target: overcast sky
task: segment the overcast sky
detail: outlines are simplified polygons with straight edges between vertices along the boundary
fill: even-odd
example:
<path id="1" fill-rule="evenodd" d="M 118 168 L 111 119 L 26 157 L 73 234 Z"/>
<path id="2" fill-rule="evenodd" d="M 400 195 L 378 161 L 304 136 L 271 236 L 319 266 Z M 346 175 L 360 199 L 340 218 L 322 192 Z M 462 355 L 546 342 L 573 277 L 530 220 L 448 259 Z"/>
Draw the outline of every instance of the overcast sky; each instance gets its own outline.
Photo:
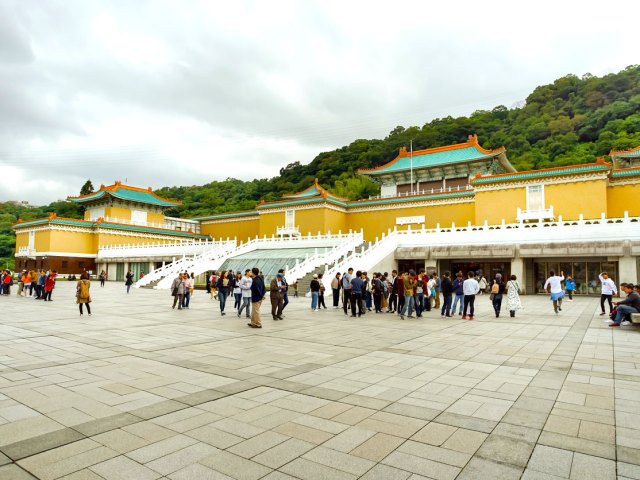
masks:
<path id="1" fill-rule="evenodd" d="M 603 75 L 640 63 L 637 32 L 625 19 L 639 18 L 640 6 L 634 2 L 484 2 L 470 1 L 428 2 L 268 1 L 122 0 L 0 0 L 0 200 L 26 200 L 39 205 L 77 193 L 87 177 L 96 187 L 119 180 L 138 186 L 193 185 L 233 177 L 247 180 L 277 175 L 280 168 L 294 161 L 308 163 L 321 151 L 332 150 L 359 138 L 383 138 L 397 125 L 421 125 L 436 117 L 461 115 L 502 104 L 510 107 L 525 98 L 532 89 L 569 73 Z"/>

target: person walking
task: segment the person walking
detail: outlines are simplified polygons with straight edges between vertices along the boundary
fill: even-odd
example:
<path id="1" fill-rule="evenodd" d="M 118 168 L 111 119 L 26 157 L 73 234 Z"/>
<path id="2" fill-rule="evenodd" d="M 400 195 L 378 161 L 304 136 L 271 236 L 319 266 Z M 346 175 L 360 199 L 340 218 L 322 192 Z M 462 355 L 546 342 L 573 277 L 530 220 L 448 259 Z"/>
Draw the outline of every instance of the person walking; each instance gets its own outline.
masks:
<path id="1" fill-rule="evenodd" d="M 128 271 L 126 275 L 126 279 L 125 283 L 126 289 L 126 293 L 129 294 L 131 286 L 133 283 L 133 273 L 130 271 Z"/>
<path id="2" fill-rule="evenodd" d="M 612 297 L 618 294 L 616 286 L 614 281 L 610 279 L 607 272 L 603 272 L 599 274 L 599 279 L 601 283 L 601 297 L 600 301 L 601 311 L 600 316 L 605 315 L 605 301 L 607 301 L 609 306 L 609 315 L 613 310 Z"/>
<path id="3" fill-rule="evenodd" d="M 399 314 L 402 310 L 404 306 L 404 274 L 400 274 L 394 278 L 394 282 L 392 288 L 397 298 L 397 308 L 393 310 L 395 314 L 396 311 Z"/>
<path id="4" fill-rule="evenodd" d="M 440 283 L 443 300 L 441 311 L 441 318 L 448 317 L 452 317 L 451 313 L 452 297 L 454 290 L 453 283 L 450 278 L 450 271 L 445 271 L 441 278 Z"/>
<path id="5" fill-rule="evenodd" d="M 251 297 L 252 306 L 251 315 L 251 322 L 247 324 L 249 326 L 253 328 L 262 328 L 260 316 L 260 307 L 265 297 L 266 291 L 263 279 L 260 275 L 260 270 L 255 267 L 252 270 Z"/>
<path id="6" fill-rule="evenodd" d="M 575 283 L 571 276 L 569 275 L 568 274 L 565 280 L 565 287 L 566 293 L 569 298 L 568 299 L 569 302 L 573 302 L 572 296 L 575 289 Z"/>
<path id="7" fill-rule="evenodd" d="M 105 270 L 102 270 L 99 277 L 100 279 L 100 286 L 101 288 L 104 287 L 107 278 L 107 274 Z"/>
<path id="8" fill-rule="evenodd" d="M 464 295 L 463 290 L 463 285 L 464 281 L 462 272 L 458 272 L 455 279 L 453 280 L 454 298 L 452 309 L 452 314 L 455 315 L 456 307 L 459 303 L 459 310 L 458 314 L 462 316 Z"/>
<path id="9" fill-rule="evenodd" d="M 326 289 L 323 280 L 323 274 L 321 273 L 322 274 L 318 274 L 318 281 L 320 285 L 318 301 L 318 311 L 321 308 L 327 309 L 325 302 L 325 294 L 324 296 Z"/>
<path id="10" fill-rule="evenodd" d="M 338 272 L 332 280 L 331 285 L 333 297 L 333 308 L 338 310 L 339 306 L 340 294 L 340 290 L 342 286 L 341 278 L 341 274 Z"/>
<path id="11" fill-rule="evenodd" d="M 174 298 L 172 308 L 175 309 L 176 305 L 178 305 L 178 309 L 182 309 L 182 303 L 184 295 L 184 283 L 183 274 L 179 273 L 172 283 L 171 288 L 171 293 Z"/>
<path id="12" fill-rule="evenodd" d="M 229 281 L 227 272 L 223 270 L 218 278 L 217 284 L 218 296 L 220 308 L 221 316 L 227 315 L 224 311 L 226 305 L 226 301 L 229 291 Z"/>
<path id="13" fill-rule="evenodd" d="M 543 288 L 550 294 L 550 300 L 553 302 L 554 312 L 557 315 L 562 309 L 562 299 L 564 296 L 564 291 L 561 282 L 565 279 L 562 271 L 559 276 L 556 276 L 554 271 L 552 269 L 549 273 L 549 277 L 546 281 Z M 602 305 L 603 311 L 604 315 L 604 305 Z"/>
<path id="14" fill-rule="evenodd" d="M 279 269 L 278 273 L 282 274 L 283 294 L 283 306 L 282 310 L 284 310 L 287 306 L 289 304 L 288 291 L 289 286 L 288 282 L 286 278 L 284 269 Z"/>
<path id="15" fill-rule="evenodd" d="M 244 276 L 240 281 L 240 286 L 242 299 L 242 303 L 238 310 L 238 318 L 240 318 L 243 310 L 245 310 L 246 318 L 251 319 L 250 312 L 252 294 L 251 290 L 252 280 L 251 270 L 247 269 Z"/>
<path id="16" fill-rule="evenodd" d="M 192 288 L 193 286 L 192 281 L 186 271 L 183 276 L 184 290 L 184 294 L 182 300 L 182 307 L 188 309 L 190 304 L 190 300 L 192 292 Z"/>
<path id="17" fill-rule="evenodd" d="M 515 317 L 516 310 L 522 309 L 521 301 L 520 296 L 520 288 L 516 275 L 511 275 L 510 280 L 506 283 L 507 301 L 507 308 L 510 313 L 510 317 Z"/>
<path id="18" fill-rule="evenodd" d="M 463 283 L 463 290 L 464 300 L 463 314 L 462 319 L 467 319 L 467 310 L 469 313 L 468 320 L 474 320 L 474 310 L 475 296 L 481 291 L 479 285 L 478 281 L 473 277 L 475 277 L 473 272 L 468 272 L 467 279 Z"/>
<path id="19" fill-rule="evenodd" d="M 320 285 L 317 274 L 313 274 L 313 277 L 310 283 L 311 305 L 311 311 L 315 311 L 319 310 L 318 305 L 318 299 L 319 295 Z"/>
<path id="20" fill-rule="evenodd" d="M 500 314 L 502 301 L 505 288 L 505 284 L 502 280 L 502 275 L 498 272 L 495 277 L 494 284 L 492 285 L 491 298 L 492 303 L 494 310 L 496 318 L 498 318 Z"/>
<path id="21" fill-rule="evenodd" d="M 238 271 L 234 279 L 233 293 L 234 297 L 234 310 L 238 311 L 240 309 L 242 302 L 242 292 L 240 287 L 240 283 L 242 279 L 242 274 Z"/>
<path id="22" fill-rule="evenodd" d="M 284 302 L 283 291 L 284 285 L 282 280 L 283 276 L 283 273 L 278 273 L 276 277 L 271 280 L 270 285 L 270 291 L 271 311 L 273 320 L 283 320 L 282 311 L 284 307 Z"/>
<path id="23" fill-rule="evenodd" d="M 92 315 L 90 307 L 91 300 L 90 293 L 90 283 L 87 272 L 81 274 L 80 279 L 77 283 L 76 288 L 76 303 L 78 304 L 80 316 L 84 315 L 83 314 L 83 305 L 87 306 L 86 307 L 87 313 L 90 317 Z"/>

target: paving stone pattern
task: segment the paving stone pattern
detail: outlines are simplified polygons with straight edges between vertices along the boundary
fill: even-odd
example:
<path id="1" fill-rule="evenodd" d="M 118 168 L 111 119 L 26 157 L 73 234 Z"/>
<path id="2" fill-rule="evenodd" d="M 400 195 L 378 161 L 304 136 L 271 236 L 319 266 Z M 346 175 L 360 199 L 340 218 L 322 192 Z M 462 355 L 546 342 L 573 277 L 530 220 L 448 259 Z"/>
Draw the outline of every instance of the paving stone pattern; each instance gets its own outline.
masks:
<path id="1" fill-rule="evenodd" d="M 516 318 L 494 317 L 488 297 L 478 297 L 476 320 L 442 319 L 438 312 L 426 313 L 424 318 L 401 320 L 396 315 L 367 313 L 363 318 L 344 317 L 342 310 L 310 311 L 308 298 L 291 299 L 283 321 L 272 321 L 266 303 L 262 307 L 264 329 L 251 329 L 232 311 L 233 299 L 228 301 L 226 317 L 220 315 L 219 304 L 197 291 L 188 310 L 172 310 L 169 292 L 142 289 L 126 294 L 122 283 L 92 284 L 93 316 L 79 316 L 74 300 L 74 284 L 60 280 L 50 304 L 14 296 L 0 298 L 0 480 L 230 479 L 403 479 L 640 479 L 640 351 L 640 336 L 634 327 L 608 328 L 599 315 L 596 298 L 578 298 L 555 317 L 547 297 L 528 296 Z"/>

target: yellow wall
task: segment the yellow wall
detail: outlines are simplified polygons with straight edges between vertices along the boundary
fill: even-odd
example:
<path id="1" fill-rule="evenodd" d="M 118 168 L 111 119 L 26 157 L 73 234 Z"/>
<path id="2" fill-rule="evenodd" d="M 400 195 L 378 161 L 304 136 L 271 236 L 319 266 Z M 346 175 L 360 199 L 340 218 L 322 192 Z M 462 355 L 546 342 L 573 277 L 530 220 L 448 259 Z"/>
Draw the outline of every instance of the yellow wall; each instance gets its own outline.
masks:
<path id="1" fill-rule="evenodd" d="M 614 218 L 624 216 L 624 212 L 627 211 L 630 216 L 640 216 L 640 183 L 629 185 L 610 186 L 607 190 L 607 206 L 608 216 Z"/>
<path id="2" fill-rule="evenodd" d="M 306 210 L 296 210 L 295 215 L 295 225 L 299 228 L 300 234 L 304 236 L 309 234 L 313 235 L 317 235 L 319 231 L 322 233 L 326 233 L 325 222 L 325 215 L 326 209 L 323 207 Z M 284 226 L 284 220 L 283 222 L 281 226 Z"/>
<path id="3" fill-rule="evenodd" d="M 555 217 L 562 216 L 563 219 L 578 219 L 581 213 L 586 218 L 599 218 L 603 212 L 607 216 L 607 179 L 602 180 L 580 181 L 572 183 L 549 185 L 545 185 L 545 207 L 548 208 L 553 205 Z"/>
<path id="4" fill-rule="evenodd" d="M 49 251 L 70 253 L 93 254 L 97 253 L 97 246 L 95 243 L 95 235 L 90 232 L 74 232 L 53 230 L 49 232 L 50 236 L 50 245 L 48 249 L 41 249 L 36 246 L 36 251 L 49 250 Z"/>
<path id="5" fill-rule="evenodd" d="M 242 221 L 208 224 L 201 224 L 201 235 L 208 235 L 217 240 L 237 237 L 239 242 L 245 242 L 249 239 L 253 239 L 259 232 L 259 221 L 258 217 L 250 217 Z"/>
<path id="6" fill-rule="evenodd" d="M 275 234 L 277 230 L 277 227 L 285 227 L 285 211 L 280 212 L 268 213 L 260 213 L 259 222 L 259 228 L 258 235 L 261 237 L 265 235 L 269 237 Z M 296 212 L 295 224 L 298 225 L 298 212 Z"/>
<path id="7" fill-rule="evenodd" d="M 50 244 L 50 235 L 51 231 L 47 230 L 41 231 L 36 231 L 34 242 L 34 247 L 36 252 L 43 251 L 51 251 Z"/>
<path id="8" fill-rule="evenodd" d="M 119 207 L 105 207 L 105 216 L 114 219 L 114 218 L 127 220 L 131 220 L 131 209 Z"/>
<path id="9" fill-rule="evenodd" d="M 28 245 L 29 238 L 29 234 L 25 232 L 23 233 L 16 233 L 16 251 L 21 247 L 27 247 Z"/>
<path id="10" fill-rule="evenodd" d="M 509 189 L 488 191 L 480 191 L 475 193 L 475 224 L 484 224 L 485 220 L 490 224 L 500 224 L 503 218 L 506 223 L 516 223 L 517 208 L 526 209 L 526 188 L 522 187 Z"/>
<path id="11" fill-rule="evenodd" d="M 324 216 L 324 225 L 327 233 L 330 231 L 333 235 L 341 231 L 343 234 L 348 232 L 348 228 L 347 213 L 333 210 L 329 209 L 325 209 Z"/>
<path id="12" fill-rule="evenodd" d="M 466 202 L 468 203 L 437 205 L 425 207 L 402 207 L 386 210 L 374 210 L 348 213 L 348 228 L 357 231 L 363 228 L 365 240 L 371 241 L 385 232 L 396 227 L 396 217 L 420 216 L 425 215 L 425 228 L 435 228 L 439 223 L 441 227 L 450 227 L 452 222 L 458 225 L 466 225 L 469 221 L 474 222 L 474 202 Z M 409 225 L 398 225 L 396 229 L 401 230 L 409 229 Z M 410 228 L 415 229 L 421 228 L 421 225 L 413 224 Z"/>
<path id="13" fill-rule="evenodd" d="M 164 220 L 165 218 L 164 214 L 160 213 L 158 213 L 148 212 L 147 217 L 147 221 L 151 223 L 164 224 Z"/>

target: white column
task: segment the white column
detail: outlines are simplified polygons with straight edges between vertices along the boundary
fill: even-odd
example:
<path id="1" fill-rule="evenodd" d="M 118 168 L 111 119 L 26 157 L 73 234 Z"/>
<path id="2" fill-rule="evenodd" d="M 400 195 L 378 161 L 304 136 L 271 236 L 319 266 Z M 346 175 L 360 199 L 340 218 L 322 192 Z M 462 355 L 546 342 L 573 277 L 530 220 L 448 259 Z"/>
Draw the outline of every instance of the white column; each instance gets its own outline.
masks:
<path id="1" fill-rule="evenodd" d="M 618 285 L 623 282 L 630 283 L 628 282 L 635 283 L 638 278 L 637 261 L 635 257 L 630 255 L 626 255 L 618 258 L 618 274 L 619 278 L 614 279 Z"/>
<path id="2" fill-rule="evenodd" d="M 524 261 L 521 257 L 517 256 L 511 260 L 511 275 L 516 275 L 518 283 L 523 291 L 525 288 L 526 282 L 525 282 Z M 505 281 L 510 279 L 506 278 L 502 280 Z"/>

